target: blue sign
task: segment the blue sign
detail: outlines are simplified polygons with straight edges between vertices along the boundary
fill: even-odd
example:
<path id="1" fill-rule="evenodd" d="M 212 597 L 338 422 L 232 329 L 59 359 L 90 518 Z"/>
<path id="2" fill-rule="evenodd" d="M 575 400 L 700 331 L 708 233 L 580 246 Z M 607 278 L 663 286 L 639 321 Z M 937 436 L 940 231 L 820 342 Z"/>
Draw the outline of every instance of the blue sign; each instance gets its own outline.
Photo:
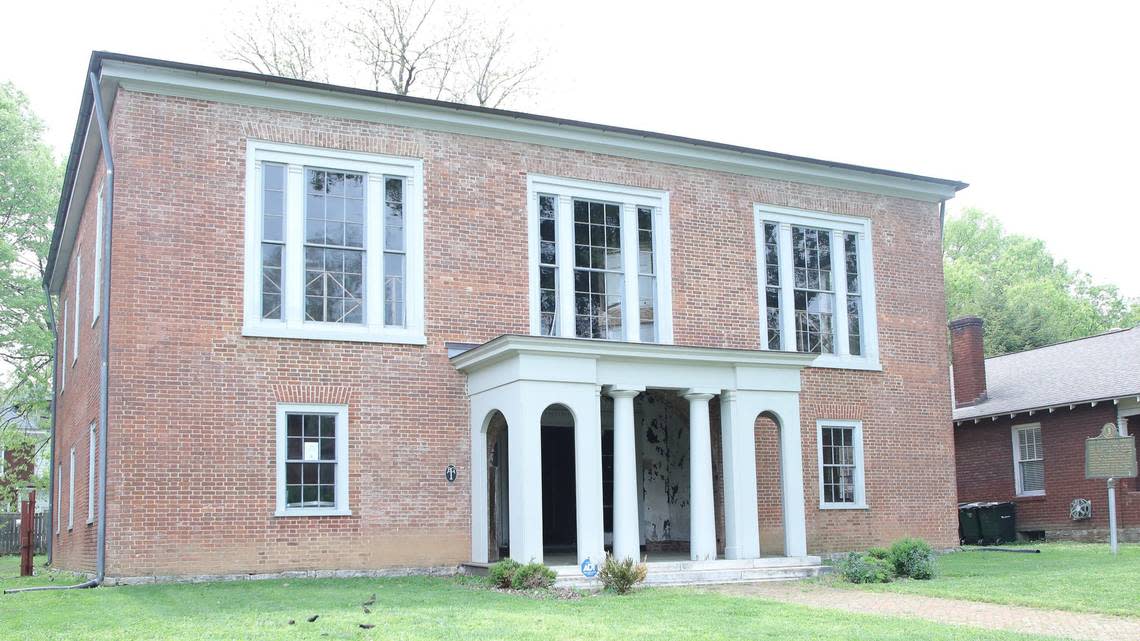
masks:
<path id="1" fill-rule="evenodd" d="M 589 557 L 585 558 L 580 565 L 581 573 L 587 578 L 592 578 L 596 576 L 598 572 L 597 564 L 592 561 Z"/>

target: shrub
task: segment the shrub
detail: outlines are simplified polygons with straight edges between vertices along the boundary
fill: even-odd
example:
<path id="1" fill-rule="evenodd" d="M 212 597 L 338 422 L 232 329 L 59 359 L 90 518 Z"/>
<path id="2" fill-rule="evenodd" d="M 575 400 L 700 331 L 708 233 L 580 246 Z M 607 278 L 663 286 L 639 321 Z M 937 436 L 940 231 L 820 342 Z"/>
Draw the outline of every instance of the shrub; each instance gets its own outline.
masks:
<path id="1" fill-rule="evenodd" d="M 631 591 L 634 586 L 644 581 L 647 575 L 647 567 L 645 563 L 629 558 L 619 561 L 611 555 L 607 555 L 599 571 L 598 575 L 605 589 L 620 594 L 625 594 Z"/>
<path id="2" fill-rule="evenodd" d="M 871 558 L 890 561 L 890 552 L 887 548 L 881 547 L 872 547 L 865 552 L 866 556 Z"/>
<path id="3" fill-rule="evenodd" d="M 491 565 L 488 571 L 488 577 L 492 585 L 499 588 L 507 589 L 512 587 L 513 581 L 516 574 L 521 565 L 512 559 L 507 558 L 499 561 Z"/>
<path id="4" fill-rule="evenodd" d="M 852 583 L 886 583 L 892 581 L 892 568 L 890 562 L 886 560 L 856 553 L 849 553 L 847 557 L 838 563 L 838 570 L 843 579 Z"/>
<path id="5" fill-rule="evenodd" d="M 896 542 L 890 547 L 889 558 L 895 574 L 900 577 L 907 577 L 920 580 L 928 580 L 934 577 L 936 566 L 936 561 L 934 552 L 930 545 L 921 539 L 907 538 Z"/>
<path id="6" fill-rule="evenodd" d="M 510 587 L 517 590 L 530 589 L 540 589 L 552 587 L 557 575 L 555 571 L 540 563 L 529 563 L 517 567 L 510 582 Z"/>

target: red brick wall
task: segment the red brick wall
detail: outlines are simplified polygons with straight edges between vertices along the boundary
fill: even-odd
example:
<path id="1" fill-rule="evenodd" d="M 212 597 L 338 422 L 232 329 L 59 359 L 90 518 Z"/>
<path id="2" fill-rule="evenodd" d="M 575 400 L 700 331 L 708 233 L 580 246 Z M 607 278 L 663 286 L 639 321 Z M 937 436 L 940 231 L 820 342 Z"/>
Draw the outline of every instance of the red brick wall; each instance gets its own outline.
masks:
<path id="1" fill-rule="evenodd" d="M 955 439 L 959 501 L 1014 501 L 1017 506 L 1016 517 L 1018 530 L 1045 530 L 1050 537 L 1106 539 L 1108 518 L 1106 481 L 1084 479 L 1084 450 L 1086 438 L 1099 435 L 1103 424 L 1116 421 L 1116 407 L 1109 403 L 1040 413 L 1030 417 L 1022 415 L 1013 420 L 1006 418 L 995 421 L 967 422 L 955 429 Z M 1044 450 L 1045 496 L 1016 497 L 1013 464 L 1012 426 L 1039 422 Z M 1140 490 L 1134 478 L 1121 482 L 1117 489 L 1118 527 L 1129 533 L 1129 538 L 1140 541 Z M 1070 519 L 1070 502 L 1078 497 L 1092 500 L 1093 516 L 1091 520 L 1075 522 Z"/>
<path id="2" fill-rule="evenodd" d="M 975 317 L 962 317 L 949 322 L 951 341 L 955 406 L 959 407 L 972 405 L 986 397 L 987 389 L 984 348 L 984 328 L 982 319 Z"/>
<path id="3" fill-rule="evenodd" d="M 759 340 L 752 205 L 758 202 L 872 218 L 882 372 L 811 370 L 805 373 L 802 411 L 809 546 L 815 552 L 867 547 L 906 534 L 924 536 L 940 547 L 954 544 L 954 492 L 938 216 L 935 204 L 540 146 L 265 109 L 120 91 L 114 127 L 117 166 L 110 483 L 108 559 L 110 575 L 270 571 L 445 564 L 466 560 L 469 549 L 468 421 L 463 378 L 447 361 L 444 341 L 482 342 L 505 332 L 528 332 L 526 174 L 534 172 L 670 191 L 675 339 L 678 344 L 757 348 Z M 241 337 L 245 152 L 246 137 L 421 158 L 425 161 L 426 347 Z M 328 398 L 349 399 L 351 517 L 274 518 L 274 405 L 291 388 L 316 384 Z M 864 420 L 869 511 L 818 512 L 815 419 L 850 417 Z M 446 484 L 442 470 L 451 462 L 460 469 L 460 482 Z"/>

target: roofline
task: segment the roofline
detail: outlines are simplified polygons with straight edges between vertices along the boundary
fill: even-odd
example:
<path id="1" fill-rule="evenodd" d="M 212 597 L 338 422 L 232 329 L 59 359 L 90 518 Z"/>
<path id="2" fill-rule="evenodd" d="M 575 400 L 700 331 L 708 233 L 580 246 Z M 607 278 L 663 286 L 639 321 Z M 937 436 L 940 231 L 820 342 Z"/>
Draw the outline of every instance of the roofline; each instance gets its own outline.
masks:
<path id="1" fill-rule="evenodd" d="M 1093 335 L 1069 339 L 1018 351 L 1001 354 L 985 358 L 987 362 L 991 360 L 1009 356 L 1017 355 L 1070 343 L 1094 339 L 1134 330 L 1135 329 L 1140 329 L 1140 325 L 1135 327 L 1121 328 L 1115 328 Z"/>
<path id="2" fill-rule="evenodd" d="M 1115 404 L 1124 399 L 1135 398 L 1140 402 L 1140 390 L 1134 393 L 1120 394 L 1110 396 L 1069 401 L 1038 406 L 1028 407 L 959 418 L 960 417 L 952 417 L 952 421 L 956 426 L 961 424 L 970 422 L 977 423 L 984 419 L 996 420 L 1000 417 L 1014 418 L 1018 414 L 1028 413 L 1047 412 L 1051 413 L 1058 408 L 1068 407 L 1072 409 L 1080 405 L 1090 404 L 1094 405 L 1110 401 Z M 966 406 L 960 409 L 970 409 L 978 406 Z"/>
<path id="3" fill-rule="evenodd" d="M 211 76 L 282 88 L 290 88 L 364 98 L 395 105 L 419 106 L 429 110 L 444 110 L 472 117 L 528 122 L 533 124 L 580 130 L 741 155 L 746 157 L 811 166 L 930 185 L 926 190 L 943 192 L 933 200 L 944 200 L 969 185 L 964 182 L 884 169 L 775 152 L 742 146 L 662 133 L 508 110 L 428 99 L 251 72 L 94 50 L 89 61 L 88 73 L 94 73 L 102 80 L 103 65 L 108 62 L 148 67 L 198 75 Z M 75 130 L 64 176 L 63 187 L 45 273 L 45 283 L 51 285 L 67 212 L 70 208 L 80 161 L 90 121 L 93 96 L 85 76 L 85 83 Z"/>

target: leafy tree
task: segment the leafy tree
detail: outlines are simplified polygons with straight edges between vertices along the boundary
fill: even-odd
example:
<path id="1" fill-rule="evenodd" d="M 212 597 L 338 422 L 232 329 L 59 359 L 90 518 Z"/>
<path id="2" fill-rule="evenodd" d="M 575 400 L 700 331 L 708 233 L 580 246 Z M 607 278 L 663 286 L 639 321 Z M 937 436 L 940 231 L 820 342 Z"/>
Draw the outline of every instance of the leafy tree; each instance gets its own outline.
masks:
<path id="1" fill-rule="evenodd" d="M 54 214 L 61 188 L 62 170 L 43 138 L 43 125 L 32 112 L 26 96 L 9 83 L 0 83 L 0 408 L 14 408 L 0 416 L 0 449 L 14 449 L 28 446 L 27 421 L 38 423 L 46 413 L 50 398 L 53 344 L 42 285 Z M 45 445 L 41 438 L 34 446 L 38 449 Z"/>
<path id="2" fill-rule="evenodd" d="M 1087 274 L 1069 268 L 1065 262 L 1054 260 L 1041 240 L 1005 233 L 997 219 L 975 208 L 946 221 L 944 232 L 944 265 L 948 316 L 978 315 L 986 321 L 985 352 L 990 356 L 1028 349 L 1061 341 L 1093 335 L 1115 327 L 1130 327 L 1140 323 L 1140 303 L 1124 299 L 1115 286 L 1095 283 Z"/>

